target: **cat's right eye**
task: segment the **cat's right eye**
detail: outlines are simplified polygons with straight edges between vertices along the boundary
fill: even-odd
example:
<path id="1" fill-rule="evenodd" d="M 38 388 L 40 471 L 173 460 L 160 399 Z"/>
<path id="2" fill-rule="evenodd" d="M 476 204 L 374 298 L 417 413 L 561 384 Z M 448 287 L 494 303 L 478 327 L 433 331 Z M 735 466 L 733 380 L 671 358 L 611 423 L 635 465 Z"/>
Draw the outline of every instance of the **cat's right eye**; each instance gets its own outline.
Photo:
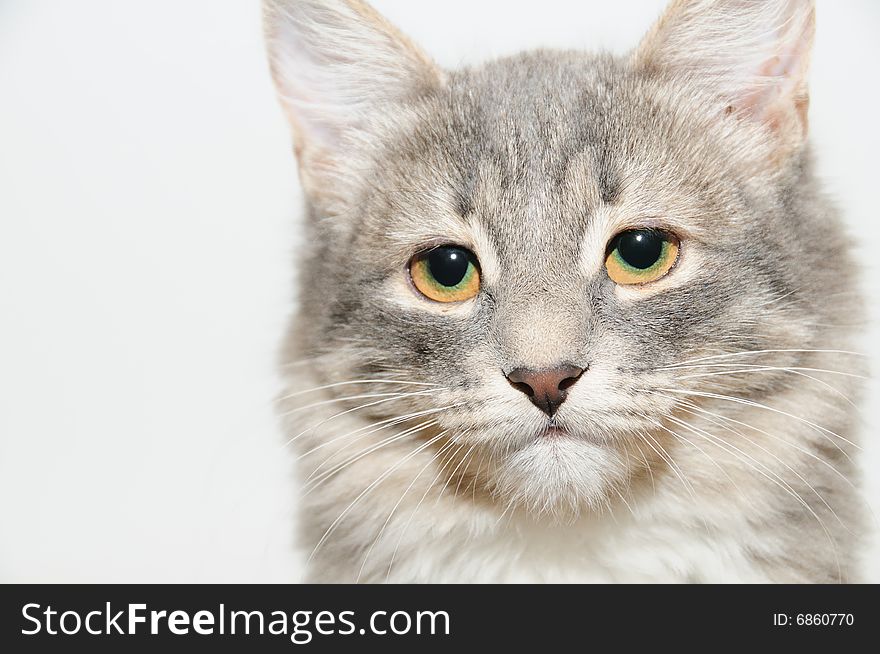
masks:
<path id="1" fill-rule="evenodd" d="M 461 302 L 475 297 L 480 290 L 480 276 L 475 255 L 466 249 L 452 245 L 438 247 L 418 254 L 410 260 L 409 271 L 413 285 L 422 295 L 434 301 L 446 303 Z"/>

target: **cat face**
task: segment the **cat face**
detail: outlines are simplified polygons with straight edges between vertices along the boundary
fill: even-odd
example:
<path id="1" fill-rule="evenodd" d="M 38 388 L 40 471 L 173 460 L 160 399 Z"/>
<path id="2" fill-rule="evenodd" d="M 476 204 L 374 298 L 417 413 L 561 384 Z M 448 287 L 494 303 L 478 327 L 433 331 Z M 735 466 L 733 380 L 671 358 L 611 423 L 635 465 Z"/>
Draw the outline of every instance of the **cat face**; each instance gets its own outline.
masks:
<path id="1" fill-rule="evenodd" d="M 568 53 L 536 52 L 453 73 L 443 72 L 363 3 L 341 1 L 270 3 L 269 23 L 275 73 L 294 131 L 309 211 L 310 243 L 302 276 L 301 318 L 296 327 L 300 355 L 317 356 L 314 375 L 325 384 L 378 378 L 401 383 L 406 396 L 365 411 L 377 419 L 408 415 L 430 426 L 409 435 L 414 445 L 441 434 L 434 447 L 443 447 L 491 498 L 539 512 L 567 512 L 595 506 L 667 457 L 666 446 L 675 436 L 668 423 L 701 394 L 735 392 L 742 399 L 792 382 L 771 368 L 796 365 L 799 350 L 819 339 L 817 324 L 832 322 L 838 303 L 815 303 L 811 298 L 836 295 L 849 284 L 844 245 L 811 190 L 804 147 L 806 92 L 804 78 L 813 20 L 811 3 L 677 2 L 634 53 L 623 59 Z M 719 353 L 765 350 L 763 376 L 718 376 Z M 735 9 L 728 35 L 711 27 Z"/>

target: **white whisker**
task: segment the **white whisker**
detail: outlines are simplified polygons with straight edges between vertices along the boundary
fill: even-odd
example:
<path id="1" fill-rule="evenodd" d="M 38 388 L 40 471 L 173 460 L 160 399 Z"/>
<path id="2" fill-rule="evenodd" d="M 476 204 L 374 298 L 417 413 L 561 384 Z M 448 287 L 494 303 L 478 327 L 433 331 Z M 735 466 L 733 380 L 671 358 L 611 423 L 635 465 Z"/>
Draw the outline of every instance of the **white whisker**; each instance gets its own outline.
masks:
<path id="1" fill-rule="evenodd" d="M 816 521 L 827 537 L 836 561 L 839 581 L 842 577 L 839 558 L 836 543 L 831 534 L 821 519 L 803 498 L 783 479 L 777 474 L 742 450 L 731 444 L 727 441 L 696 427 L 684 421 L 672 418 L 676 423 L 736 457 L 750 468 L 773 483 L 798 502 Z"/>
<path id="2" fill-rule="evenodd" d="M 688 360 L 669 366 L 658 368 L 663 369 L 674 368 L 681 365 L 722 358 L 737 357 L 762 354 L 789 353 L 793 354 L 798 353 L 807 354 L 811 353 L 820 354 L 831 354 L 846 355 L 867 358 L 868 354 L 845 350 L 823 349 L 766 349 L 764 350 L 743 350 L 739 351 L 707 356 Z"/>
<path id="3" fill-rule="evenodd" d="M 399 385 L 410 385 L 430 387 L 438 387 L 438 384 L 388 379 L 365 379 L 361 380 L 351 380 L 323 385 L 302 390 L 279 397 L 278 400 L 282 401 L 307 394 L 330 389 L 337 388 L 342 386 L 372 384 Z"/>
<path id="4" fill-rule="evenodd" d="M 382 399 L 345 410 L 323 420 L 318 423 L 303 430 L 291 438 L 282 445 L 280 449 L 284 449 L 304 435 L 314 431 L 331 421 L 345 415 L 368 408 L 396 400 L 411 397 L 409 394 L 402 394 Z M 426 392 L 420 391 L 415 394 L 421 395 Z"/>
<path id="5" fill-rule="evenodd" d="M 790 413 L 754 401 L 741 398 L 712 393 L 661 388 L 661 391 L 669 392 L 729 401 L 744 405 L 762 409 L 788 417 L 798 421 L 816 430 L 826 433 L 839 439 L 857 450 L 862 450 L 859 446 L 842 436 L 828 429 L 810 421 Z"/>
<path id="6" fill-rule="evenodd" d="M 438 435 L 425 442 L 396 463 L 387 470 L 362 491 L 358 495 L 342 512 L 331 524 L 321 537 L 309 556 L 305 564 L 306 570 L 316 554 L 320 549 L 339 524 L 348 514 L 355 505 L 369 493 L 391 475 L 398 468 L 438 440 L 443 437 Z"/>
<path id="7" fill-rule="evenodd" d="M 355 583 L 359 583 L 370 555 L 374 548 L 381 538 L 396 511 L 414 485 L 424 472 L 434 463 L 444 450 L 452 441 L 449 442 L 435 454 L 419 471 L 414 477 L 392 508 L 377 535 L 366 552 L 359 570 Z M 438 437 L 446 434 L 449 430 L 444 430 L 437 435 Z"/>
<path id="8" fill-rule="evenodd" d="M 448 464 L 448 459 L 438 471 L 432 480 L 427 486 L 425 491 L 413 510 L 410 514 L 401 532 L 389 562 L 389 565 L 386 574 L 386 584 L 390 579 L 393 565 L 404 537 L 414 517 Z M 449 440 L 437 453 L 429 464 L 435 461 L 457 443 L 460 436 L 456 435 Z"/>
<path id="9" fill-rule="evenodd" d="M 304 495 L 308 495 L 326 480 L 362 459 L 366 456 L 419 432 L 432 427 L 439 423 L 435 420 L 428 420 L 382 440 L 380 442 L 366 448 L 357 454 L 344 461 L 337 464 L 319 475 L 312 474 L 309 479 L 304 488 Z"/>

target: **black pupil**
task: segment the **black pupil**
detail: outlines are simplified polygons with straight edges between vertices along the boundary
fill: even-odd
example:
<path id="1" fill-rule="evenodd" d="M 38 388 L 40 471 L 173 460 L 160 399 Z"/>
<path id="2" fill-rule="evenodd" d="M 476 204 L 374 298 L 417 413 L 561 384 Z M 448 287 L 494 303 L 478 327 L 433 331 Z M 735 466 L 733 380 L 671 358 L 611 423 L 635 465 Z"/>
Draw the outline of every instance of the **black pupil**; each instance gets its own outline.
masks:
<path id="1" fill-rule="evenodd" d="M 467 273 L 470 261 L 467 251 L 453 247 L 440 247 L 429 252 L 427 256 L 428 266 L 431 274 L 436 281 L 443 286 L 453 287 L 461 283 Z"/>
<path id="2" fill-rule="evenodd" d="M 639 269 L 647 269 L 655 265 L 662 255 L 665 239 L 663 235 L 657 232 L 648 230 L 636 230 L 623 233 L 618 238 L 616 248 L 622 260 L 632 267 Z"/>

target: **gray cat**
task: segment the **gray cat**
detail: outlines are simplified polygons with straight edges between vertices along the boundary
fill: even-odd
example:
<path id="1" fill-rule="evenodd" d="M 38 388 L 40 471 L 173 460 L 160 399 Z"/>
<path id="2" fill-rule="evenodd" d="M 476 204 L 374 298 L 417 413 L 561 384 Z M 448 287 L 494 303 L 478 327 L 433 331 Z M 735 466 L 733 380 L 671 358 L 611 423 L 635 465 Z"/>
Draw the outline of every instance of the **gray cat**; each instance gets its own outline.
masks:
<path id="1" fill-rule="evenodd" d="M 299 254 L 301 292 L 284 357 L 286 391 L 279 404 L 302 472 L 301 526 L 309 579 L 324 582 L 701 581 L 845 582 L 857 578 L 856 556 L 863 504 L 855 487 L 855 414 L 863 361 L 852 349 L 861 308 L 847 243 L 834 210 L 818 189 L 807 139 L 807 72 L 815 21 L 812 1 L 676 0 L 634 51 L 625 57 L 554 51 L 530 52 L 461 71 L 444 71 L 361 0 L 268 0 L 265 13 L 272 71 L 293 132 L 307 212 L 307 248 Z"/>

